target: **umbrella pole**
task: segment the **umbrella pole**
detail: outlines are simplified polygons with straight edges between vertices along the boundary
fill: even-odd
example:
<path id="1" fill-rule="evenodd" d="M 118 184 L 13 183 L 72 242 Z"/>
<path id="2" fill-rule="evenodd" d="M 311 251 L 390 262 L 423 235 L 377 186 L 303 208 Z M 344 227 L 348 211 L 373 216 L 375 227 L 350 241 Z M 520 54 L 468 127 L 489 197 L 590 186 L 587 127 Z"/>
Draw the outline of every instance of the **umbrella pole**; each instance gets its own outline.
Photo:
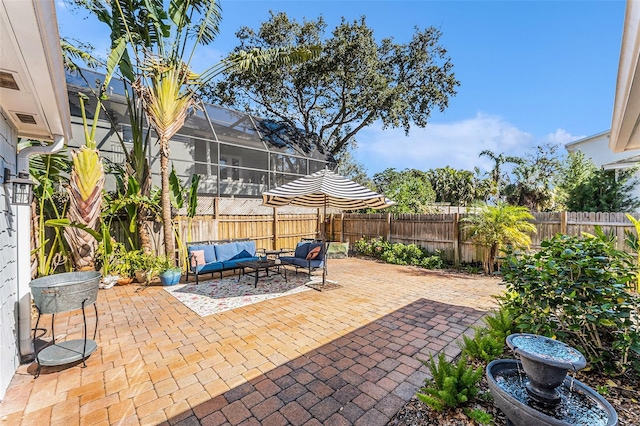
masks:
<path id="1" fill-rule="evenodd" d="M 323 268 L 322 285 L 324 286 L 326 283 L 327 261 L 327 256 L 326 233 L 326 215 L 327 201 L 327 197 L 325 193 L 324 197 L 323 214 L 323 253 L 324 259 L 323 264 Z"/>

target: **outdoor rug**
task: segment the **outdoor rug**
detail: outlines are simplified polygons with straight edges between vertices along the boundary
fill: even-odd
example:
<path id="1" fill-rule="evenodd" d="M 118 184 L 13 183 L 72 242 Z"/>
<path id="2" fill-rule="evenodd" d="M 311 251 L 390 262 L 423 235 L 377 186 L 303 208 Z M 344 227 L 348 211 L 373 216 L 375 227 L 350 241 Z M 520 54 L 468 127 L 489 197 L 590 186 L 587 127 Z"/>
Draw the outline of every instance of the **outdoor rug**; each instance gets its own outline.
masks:
<path id="1" fill-rule="evenodd" d="M 237 277 L 232 277 L 202 281 L 198 284 L 193 283 L 163 287 L 168 292 L 190 309 L 201 316 L 207 316 L 270 299 L 299 293 L 311 289 L 304 285 L 309 278 L 303 274 L 298 275 L 290 274 L 287 282 L 281 275 L 275 274 L 268 277 L 261 277 L 258 281 L 258 286 L 254 289 L 254 278 L 248 275 L 242 277 L 238 283 Z"/>

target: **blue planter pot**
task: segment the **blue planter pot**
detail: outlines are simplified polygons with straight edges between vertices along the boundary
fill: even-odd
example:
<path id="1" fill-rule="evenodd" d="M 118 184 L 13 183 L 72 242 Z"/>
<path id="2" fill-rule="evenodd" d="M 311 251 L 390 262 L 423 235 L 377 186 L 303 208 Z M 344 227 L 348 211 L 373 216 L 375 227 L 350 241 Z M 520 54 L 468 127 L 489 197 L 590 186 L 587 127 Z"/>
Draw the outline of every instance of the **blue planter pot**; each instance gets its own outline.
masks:
<path id="1" fill-rule="evenodd" d="M 166 271 L 159 274 L 160 280 L 163 286 L 169 286 L 178 284 L 180 280 L 182 273 L 181 269 L 171 269 Z"/>

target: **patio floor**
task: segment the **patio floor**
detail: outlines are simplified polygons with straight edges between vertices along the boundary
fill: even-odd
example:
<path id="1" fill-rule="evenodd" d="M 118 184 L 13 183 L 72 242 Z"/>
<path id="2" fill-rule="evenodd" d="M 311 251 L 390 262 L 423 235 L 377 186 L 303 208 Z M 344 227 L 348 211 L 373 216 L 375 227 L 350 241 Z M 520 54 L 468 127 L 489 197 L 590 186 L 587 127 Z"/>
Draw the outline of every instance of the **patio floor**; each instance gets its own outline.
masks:
<path id="1" fill-rule="evenodd" d="M 312 290 L 201 318 L 160 287 L 152 287 L 136 292 L 136 285 L 100 290 L 97 304 L 99 313 L 98 350 L 88 358 L 86 367 L 43 368 L 39 379 L 34 379 L 35 365 L 21 365 L 0 405 L 0 425 L 154 424 L 219 424 L 274 425 L 329 424 L 384 425 L 415 393 L 429 371 L 416 358 L 428 359 L 428 354 L 443 351 L 451 358 L 459 354 L 457 340 L 494 305 L 493 295 L 502 291 L 497 279 L 440 272 L 357 259 L 331 259 L 330 278 L 339 281 L 341 288 L 323 292 Z M 81 315 L 56 315 L 56 332 L 76 338 L 81 331 Z M 50 328 L 50 316 L 45 315 L 44 326 Z M 93 326 L 93 313 L 90 309 L 89 324 Z"/>

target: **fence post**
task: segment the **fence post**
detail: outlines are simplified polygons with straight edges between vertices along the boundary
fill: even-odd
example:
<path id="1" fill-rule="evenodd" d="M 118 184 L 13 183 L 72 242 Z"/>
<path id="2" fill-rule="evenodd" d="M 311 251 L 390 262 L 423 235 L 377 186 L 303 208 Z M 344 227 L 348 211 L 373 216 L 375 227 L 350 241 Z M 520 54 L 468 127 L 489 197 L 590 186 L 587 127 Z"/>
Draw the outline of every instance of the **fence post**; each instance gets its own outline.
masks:
<path id="1" fill-rule="evenodd" d="M 214 202 L 213 206 L 214 210 L 214 222 L 213 227 L 214 225 L 214 232 L 213 239 L 215 240 L 219 239 L 218 237 L 220 234 L 219 210 L 220 211 L 219 205 L 219 201 L 220 201 L 219 197 L 214 197 Z"/>
<path id="2" fill-rule="evenodd" d="M 391 213 L 386 213 L 386 227 L 385 231 L 386 235 L 386 241 L 390 241 L 391 233 Z"/>
<path id="3" fill-rule="evenodd" d="M 567 211 L 564 211 L 560 212 L 560 233 L 563 234 L 567 234 Z"/>
<path id="4" fill-rule="evenodd" d="M 278 232 L 278 214 L 277 207 L 273 207 L 273 240 L 272 249 L 274 250 L 278 250 L 278 241 L 279 237 Z"/>
<path id="5" fill-rule="evenodd" d="M 454 261 L 455 265 L 459 265 L 460 261 L 460 240 L 459 223 L 460 213 L 454 213 L 453 223 L 454 257 Z"/>
<path id="6" fill-rule="evenodd" d="M 340 242 L 343 243 L 345 242 L 345 234 L 344 236 L 345 230 L 345 225 L 344 221 L 345 216 L 344 213 L 341 213 L 341 233 Z"/>

